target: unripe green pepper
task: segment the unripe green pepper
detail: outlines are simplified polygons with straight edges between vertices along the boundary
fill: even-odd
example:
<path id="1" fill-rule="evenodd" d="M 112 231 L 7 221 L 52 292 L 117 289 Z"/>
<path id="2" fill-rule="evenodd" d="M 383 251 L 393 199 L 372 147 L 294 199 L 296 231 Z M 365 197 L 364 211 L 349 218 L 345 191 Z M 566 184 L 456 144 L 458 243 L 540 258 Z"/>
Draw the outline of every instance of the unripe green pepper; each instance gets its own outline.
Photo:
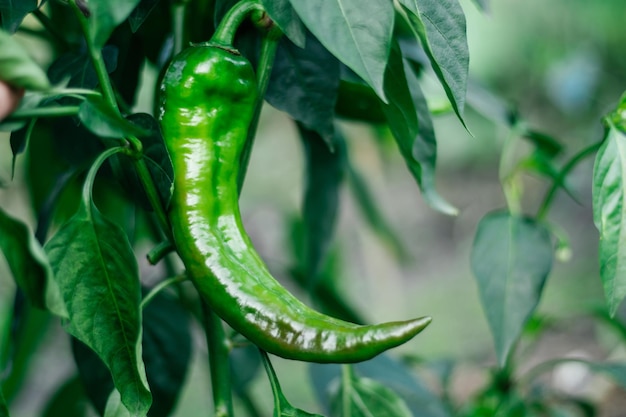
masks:
<path id="1" fill-rule="evenodd" d="M 365 360 L 409 340 L 429 324 L 429 317 L 412 320 L 368 326 L 356 325 L 321 314 L 299 301 L 275 280 L 254 248 L 242 224 L 239 211 L 237 178 L 240 166 L 240 160 L 257 99 L 257 84 L 251 64 L 228 43 L 215 41 L 215 37 L 211 42 L 191 46 L 172 60 L 162 81 L 159 117 L 167 148 L 172 160 L 175 176 L 169 215 L 175 245 L 190 278 L 210 308 L 233 328 L 265 351 L 289 359 L 317 362 L 356 362 Z"/>

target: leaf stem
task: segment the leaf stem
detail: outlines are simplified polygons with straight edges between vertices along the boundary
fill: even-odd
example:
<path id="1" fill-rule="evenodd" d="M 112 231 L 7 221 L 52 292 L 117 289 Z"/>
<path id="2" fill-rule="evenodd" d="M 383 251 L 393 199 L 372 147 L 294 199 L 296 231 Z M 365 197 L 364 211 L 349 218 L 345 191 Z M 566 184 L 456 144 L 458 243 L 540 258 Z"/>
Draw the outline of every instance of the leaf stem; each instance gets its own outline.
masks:
<path id="1" fill-rule="evenodd" d="M 258 0 L 242 0 L 234 5 L 223 18 L 212 37 L 210 42 L 216 43 L 230 47 L 233 45 L 235 35 L 238 28 L 251 12 L 264 10 Z"/>
<path id="2" fill-rule="evenodd" d="M 276 416 L 278 414 L 282 415 L 281 410 L 282 405 L 281 402 L 281 397 L 282 393 L 279 381 L 268 355 L 264 350 L 259 349 L 263 365 L 271 387 L 275 411 Z"/>
<path id="3" fill-rule="evenodd" d="M 168 239 L 172 243 L 171 230 L 169 220 L 161 202 L 161 200 L 155 184 L 149 171 L 145 159 L 141 155 L 141 157 L 134 159 L 134 165 L 147 197 L 154 211 L 160 226 Z"/>
<path id="4" fill-rule="evenodd" d="M 89 170 L 83 186 L 82 194 L 83 202 L 85 205 L 85 207 L 89 207 L 91 203 L 92 199 L 92 190 L 95 179 L 98 171 L 104 162 L 110 157 L 118 153 L 123 152 L 127 152 L 126 148 L 119 146 L 117 147 L 109 148 L 102 152 L 95 160 L 91 166 Z"/>
<path id="5" fill-rule="evenodd" d="M 231 380 L 229 354 L 230 348 L 221 320 L 209 307 L 204 300 L 202 306 L 204 325 L 209 357 L 211 380 L 215 413 L 215 417 L 233 417 L 233 409 L 231 389 Z"/>
<path id="6" fill-rule="evenodd" d="M 566 163 L 552 183 L 552 184 L 545 197 L 537 213 L 537 220 L 544 220 L 558 190 L 563 183 L 568 174 L 584 159 L 597 151 L 603 142 L 601 140 L 600 142 L 594 143 L 584 148 L 576 154 Z"/>
<path id="7" fill-rule="evenodd" d="M 167 279 L 161 282 L 154 287 L 150 291 L 142 300 L 140 304 L 140 309 L 144 309 L 151 300 L 160 292 L 171 285 L 185 281 L 188 278 L 184 275 L 179 275 L 174 277 Z"/>
<path id="8" fill-rule="evenodd" d="M 252 120 L 249 127 L 246 142 L 243 149 L 240 164 L 240 168 L 238 176 L 238 191 L 241 192 L 247 171 L 259 121 L 264 99 L 269 83 L 278 45 L 279 38 L 269 34 L 263 38 L 259 60 L 257 67 L 257 81 L 258 95 Z"/>
<path id="9" fill-rule="evenodd" d="M 104 60 L 100 49 L 95 47 L 92 37 L 90 36 L 89 23 L 77 4 L 77 0 L 70 0 L 70 4 L 74 10 L 87 44 L 87 48 L 101 88 L 103 96 L 112 108 L 119 112 L 119 108 L 117 102 L 114 90 L 110 81 Z"/>
<path id="10" fill-rule="evenodd" d="M 27 119 L 45 117 L 57 117 L 74 116 L 78 114 L 79 106 L 51 106 L 49 107 L 42 107 L 29 109 L 19 110 L 11 114 L 7 119 L 3 120 L 3 123 L 15 120 Z"/>
<path id="11" fill-rule="evenodd" d="M 173 51 L 173 55 L 175 55 L 182 51 L 185 41 L 184 39 L 185 35 L 184 27 L 185 21 L 185 17 L 186 3 L 173 2 L 172 6 L 172 18 L 173 36 L 174 42 Z"/>
<path id="12" fill-rule="evenodd" d="M 353 376 L 353 371 L 351 365 L 347 364 L 343 364 L 341 367 L 341 371 L 342 399 L 341 397 L 343 416 L 351 416 L 351 402 L 350 397 L 351 387 L 351 383 Z"/>
<path id="13" fill-rule="evenodd" d="M 151 265 L 155 265 L 168 254 L 175 250 L 174 246 L 169 240 L 165 240 L 152 249 L 147 255 L 147 259 Z"/>

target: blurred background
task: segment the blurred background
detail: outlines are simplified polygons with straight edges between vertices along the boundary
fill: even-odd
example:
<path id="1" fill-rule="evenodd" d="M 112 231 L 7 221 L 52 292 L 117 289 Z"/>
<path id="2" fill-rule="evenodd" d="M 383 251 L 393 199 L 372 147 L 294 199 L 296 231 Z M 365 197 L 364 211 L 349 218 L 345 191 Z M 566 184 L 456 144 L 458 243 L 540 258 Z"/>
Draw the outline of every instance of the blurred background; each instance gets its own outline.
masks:
<path id="1" fill-rule="evenodd" d="M 342 122 L 352 163 L 363 174 L 392 230 L 396 233 L 407 255 L 401 259 L 367 227 L 348 187 L 343 187 L 340 218 L 332 251 L 333 268 L 350 303 L 369 321 L 383 321 L 426 315 L 434 317 L 431 326 L 414 340 L 393 352 L 431 362 L 445 360 L 459 362 L 454 385 L 458 398 L 466 398 L 481 387 L 487 367 L 495 364 L 492 341 L 470 269 L 469 254 L 478 221 L 490 211 L 506 207 L 499 179 L 503 144 L 518 133 L 503 121 L 504 110 L 515 113 L 524 125 L 558 139 L 565 147 L 563 161 L 584 147 L 603 138 L 602 117 L 614 106 L 626 87 L 626 29 L 626 7 L 622 0 L 585 1 L 581 0 L 492 0 L 485 14 L 469 1 L 464 0 L 470 53 L 470 81 L 466 119 L 471 136 L 452 113 L 434 117 L 439 148 L 437 189 L 460 210 L 456 218 L 438 214 L 425 204 L 392 140 L 358 123 Z M 539 306 L 537 322 L 550 327 L 522 363 L 524 368 L 550 357 L 578 356 L 599 359 L 626 357 L 615 336 L 590 318 L 590 311 L 604 302 L 598 269 L 596 229 L 593 224 L 591 204 L 592 156 L 574 170 L 568 181 L 579 202 L 560 192 L 548 216 L 570 244 L 569 255 L 556 262 Z M 291 224 L 300 211 L 303 189 L 303 151 L 295 128 L 285 115 L 266 105 L 241 201 L 246 228 L 273 273 L 289 285 L 287 275 L 294 261 L 289 237 Z M 58 382 L 75 372 L 69 345 L 56 321 L 42 325 L 42 332 L 32 337 L 42 339 L 19 395 L 11 406 L 17 417 L 37 416 Z M 16 178 L 11 182 L 11 152 L 7 135 L 0 132 L 0 206 L 34 225 L 34 217 L 22 188 L 24 158 L 19 158 Z M 605 381 L 574 368 L 562 368 L 547 381 L 605 403 L 604 416 L 618 415 L 609 410 L 626 394 L 613 391 Z M 275 359 L 275 366 L 289 401 L 309 411 L 320 410 L 308 385 L 307 365 Z M 202 357 L 203 341 L 198 337 L 194 363 L 176 416 L 194 416 L 198 404 L 208 404 L 208 370 Z M 534 215 L 550 183 L 528 175 L 524 180 L 523 211 Z M 14 287 L 5 264 L 0 259 L 0 317 L 6 317 L 12 302 Z M 143 74 L 145 86 L 135 110 L 151 112 L 156 69 L 146 66 Z M 433 74 L 426 70 L 423 83 L 429 99 L 435 106 L 446 99 Z M 253 389 L 271 405 L 271 398 L 265 378 L 258 378 Z M 160 274 L 142 259 L 142 275 L 148 283 Z M 515 141 L 513 159 L 528 152 L 523 141 Z M 51 58 L 32 50 L 43 66 Z M 19 35 L 26 45 L 35 45 L 28 36 Z"/>

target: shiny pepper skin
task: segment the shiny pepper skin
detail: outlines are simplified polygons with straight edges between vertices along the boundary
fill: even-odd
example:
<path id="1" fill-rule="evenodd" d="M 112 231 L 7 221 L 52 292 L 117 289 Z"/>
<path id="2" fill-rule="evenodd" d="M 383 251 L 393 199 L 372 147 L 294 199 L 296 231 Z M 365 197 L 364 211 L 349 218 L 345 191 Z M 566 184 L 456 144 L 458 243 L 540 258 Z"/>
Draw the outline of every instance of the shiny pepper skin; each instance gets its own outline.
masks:
<path id="1" fill-rule="evenodd" d="M 190 278 L 211 309 L 234 329 L 265 351 L 289 359 L 325 363 L 331 362 L 342 363 L 363 361 L 408 341 L 428 325 L 431 319 L 427 318 L 365 326 L 357 325 L 324 315 L 308 307 L 292 295 L 274 279 L 253 246 L 242 224 L 238 202 L 237 180 L 240 158 L 254 111 L 257 89 L 255 75 L 249 62 L 230 46 L 207 43 L 189 47 L 174 58 L 166 72 L 162 82 L 159 118 L 168 151 L 173 163 L 175 178 L 169 215 L 175 245 Z"/>

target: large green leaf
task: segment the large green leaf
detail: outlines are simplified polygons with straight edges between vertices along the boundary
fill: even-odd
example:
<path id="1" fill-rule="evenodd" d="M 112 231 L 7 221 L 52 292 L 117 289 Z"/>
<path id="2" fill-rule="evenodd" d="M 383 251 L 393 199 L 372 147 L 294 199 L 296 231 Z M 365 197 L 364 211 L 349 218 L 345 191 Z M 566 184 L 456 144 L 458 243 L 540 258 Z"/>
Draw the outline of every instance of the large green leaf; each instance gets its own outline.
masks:
<path id="1" fill-rule="evenodd" d="M 290 0 L 260 0 L 264 8 L 272 19 L 289 39 L 296 45 L 304 49 L 306 43 L 305 31 L 301 21 L 290 2 Z"/>
<path id="2" fill-rule="evenodd" d="M 451 417 L 439 396 L 428 389 L 425 384 L 418 379 L 415 374 L 408 366 L 393 359 L 387 354 L 377 356 L 371 360 L 353 365 L 360 376 L 375 380 L 392 390 L 402 398 L 415 417 Z M 329 389 L 339 380 L 341 372 L 341 365 L 333 365 L 311 364 L 310 371 L 313 387 L 321 404 L 329 404 L 331 400 Z"/>
<path id="3" fill-rule="evenodd" d="M 456 209 L 443 199 L 437 192 L 435 188 L 436 141 L 425 101 L 418 84 L 415 75 L 411 72 L 405 73 L 404 63 L 398 45 L 393 45 L 391 52 L 389 62 L 385 76 L 385 90 L 388 94 L 389 104 L 383 104 L 382 108 L 387 120 L 391 131 L 399 147 L 401 153 L 410 171 L 419 185 L 425 200 L 435 209 L 447 214 L 456 214 Z M 410 86 L 406 79 L 411 80 Z"/>
<path id="4" fill-rule="evenodd" d="M 141 313 L 140 308 L 141 294 L 137 263 L 126 234 L 120 227 L 102 216 L 91 200 L 91 190 L 97 169 L 106 158 L 119 151 L 119 148 L 107 151 L 100 156 L 90 171 L 83 190 L 83 197 L 77 213 L 55 234 L 45 247 L 70 318 L 66 324 L 67 331 L 95 351 L 108 367 L 125 406 L 133 415 L 142 416 L 146 414 L 152 401 L 142 360 L 141 331 Z"/>
<path id="5" fill-rule="evenodd" d="M 334 235 L 334 231 L 338 213 L 340 190 L 343 179 L 345 163 L 345 146 L 344 139 L 340 136 L 336 136 L 334 153 L 330 150 L 319 135 L 298 125 L 305 149 L 306 169 L 306 185 L 303 206 L 303 216 L 305 227 L 305 271 L 310 286 L 317 282 L 319 272 L 324 262 Z"/>
<path id="6" fill-rule="evenodd" d="M 31 90 L 45 90 L 51 88 L 45 73 L 30 57 L 23 46 L 5 31 L 0 30 L 0 72 L 2 80 L 14 86 Z"/>
<path id="7" fill-rule="evenodd" d="M 594 167 L 593 178 L 593 200 L 594 222 L 599 231 L 600 237 L 599 253 L 600 263 L 600 273 L 611 317 L 616 314 L 618 306 L 626 295 L 626 210 L 624 206 L 626 189 L 626 134 L 618 129 L 612 122 L 607 130 L 605 140 L 597 154 Z"/>
<path id="8" fill-rule="evenodd" d="M 463 115 L 469 67 L 469 52 L 467 42 L 465 16 L 458 0 L 399 0 L 403 7 L 415 32 L 420 39 L 435 71 L 457 115 L 464 124 Z"/>
<path id="9" fill-rule="evenodd" d="M 9 417 L 9 411 L 5 400 L 3 395 L 1 385 L 0 388 L 0 417 Z"/>
<path id="10" fill-rule="evenodd" d="M 303 49 L 286 40 L 282 40 L 279 45 L 268 89 L 265 97 L 270 104 L 280 110 L 287 112 L 292 118 L 301 123 L 308 129 L 318 132 L 326 142 L 330 145 L 333 140 L 334 130 L 333 120 L 334 110 L 339 84 L 339 72 L 340 64 L 334 56 L 327 51 L 314 37 L 308 33 L 306 47 Z"/>
<path id="11" fill-rule="evenodd" d="M 0 209 L 0 250 L 4 255 L 14 278 L 30 302 L 36 307 L 49 310 L 61 317 L 66 317 L 67 313 L 55 282 L 52 278 L 52 271 L 46 255 L 39 243 L 35 240 L 34 235 L 25 224 L 18 220 L 13 218 Z"/>
<path id="12" fill-rule="evenodd" d="M 126 19 L 139 3 L 141 0 L 90 0 L 87 5 L 89 13 L 88 19 L 89 23 L 89 34 L 93 42 L 96 49 L 101 49 L 106 43 L 114 29 Z"/>
<path id="13" fill-rule="evenodd" d="M 553 248 L 550 234 L 546 227 L 530 218 L 513 215 L 507 212 L 494 212 L 485 216 L 479 223 L 471 253 L 471 268 L 477 280 L 480 297 L 494 340 L 499 364 L 504 366 L 512 346 L 521 334 L 524 326 L 534 311 L 538 303 L 547 277 L 551 269 L 553 257 Z"/>
<path id="14" fill-rule="evenodd" d="M 38 4 L 38 0 L 0 0 L 0 19 L 3 29 L 12 33 L 16 31 L 26 15 L 30 13 L 36 9 Z"/>
<path id="15" fill-rule="evenodd" d="M 291 0 L 291 4 L 307 27 L 320 41 L 323 45 L 341 61 L 372 86 L 380 98 L 386 101 L 386 94 L 383 86 L 385 69 L 388 57 L 391 42 L 394 23 L 394 12 L 393 3 L 387 0 L 370 0 L 365 8 L 362 0 L 311 0 L 307 1 Z"/>
<path id="16" fill-rule="evenodd" d="M 412 413 L 402 398 L 387 386 L 375 380 L 356 376 L 350 365 L 343 365 L 343 376 L 340 383 L 331 386 L 331 415 L 338 417 L 368 417 L 375 416 L 398 417 L 412 417 Z"/>

